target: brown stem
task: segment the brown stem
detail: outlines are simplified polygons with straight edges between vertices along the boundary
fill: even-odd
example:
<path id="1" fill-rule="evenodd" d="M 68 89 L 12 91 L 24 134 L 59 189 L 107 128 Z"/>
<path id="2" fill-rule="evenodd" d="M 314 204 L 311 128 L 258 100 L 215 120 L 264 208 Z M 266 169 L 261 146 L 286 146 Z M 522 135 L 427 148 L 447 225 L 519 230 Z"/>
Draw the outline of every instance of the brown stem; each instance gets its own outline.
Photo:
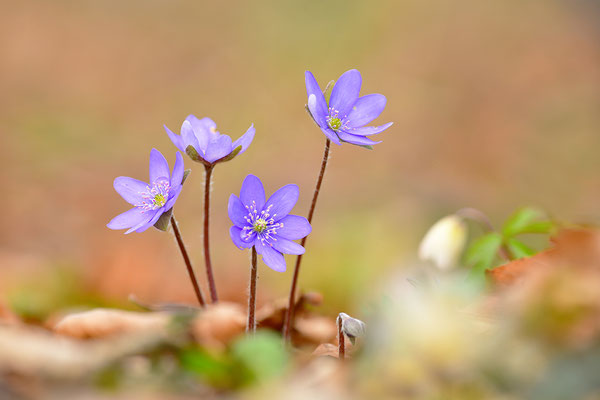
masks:
<path id="1" fill-rule="evenodd" d="M 248 320 L 246 328 L 246 332 L 254 334 L 256 329 L 255 317 L 256 301 L 257 270 L 257 253 L 255 248 L 253 245 L 252 250 L 252 255 L 250 275 L 249 297 L 248 304 Z"/>
<path id="2" fill-rule="evenodd" d="M 294 315 L 294 308 L 295 296 L 298 278 L 302 257 L 302 255 L 298 255 L 296 262 L 293 276 L 291 286 L 288 305 L 285 315 L 283 330 L 283 335 L 284 341 L 289 341 L 291 333 L 291 328 Z M 330 146 L 330 140 L 326 139 L 324 152 L 321 167 L 317 181 L 310 209 L 308 215 L 308 222 L 311 223 L 314 213 L 318 197 L 323 180 L 329 156 Z M 301 244 L 304 248 L 307 237 L 303 237 Z"/>
<path id="3" fill-rule="evenodd" d="M 204 254 L 207 277 L 212 303 L 218 302 L 218 298 L 213 274 L 211 261 L 209 247 L 209 221 L 210 199 L 210 189 L 212 172 L 214 167 L 213 165 L 205 165 L 205 179 L 204 202 L 204 225 L 203 236 Z"/>
<path id="4" fill-rule="evenodd" d="M 341 316 L 338 315 L 337 319 L 338 333 L 338 358 L 342 361 L 345 357 L 345 339 L 342 327 L 343 322 Z"/>
<path id="5" fill-rule="evenodd" d="M 192 265 L 180 232 L 178 226 L 177 222 L 172 214 L 170 220 L 176 240 L 182 255 L 187 268 L 188 273 L 194 289 L 196 296 L 201 307 L 205 307 L 205 302 L 200 288 L 197 281 Z"/>

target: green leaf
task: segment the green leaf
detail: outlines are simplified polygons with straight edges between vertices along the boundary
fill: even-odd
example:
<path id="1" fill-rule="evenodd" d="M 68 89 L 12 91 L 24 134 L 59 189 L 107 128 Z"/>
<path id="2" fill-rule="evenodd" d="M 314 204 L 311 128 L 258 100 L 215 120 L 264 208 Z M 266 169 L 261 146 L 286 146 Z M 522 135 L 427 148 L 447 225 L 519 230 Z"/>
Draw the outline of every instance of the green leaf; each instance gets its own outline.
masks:
<path id="1" fill-rule="evenodd" d="M 362 147 L 369 150 L 373 150 L 373 147 L 370 145 L 359 145 L 359 147 Z"/>
<path id="2" fill-rule="evenodd" d="M 252 381 L 260 381 L 279 376 L 284 373 L 289 361 L 289 356 L 281 342 L 281 337 L 273 332 L 263 331 L 258 331 L 254 337 L 248 335 L 234 343 L 232 350 L 232 355 L 247 368 Z"/>
<path id="3" fill-rule="evenodd" d="M 505 223 L 502 229 L 503 235 L 508 238 L 523 233 L 548 233 L 552 227 L 552 223 L 545 221 L 542 224 L 539 220 L 545 217 L 544 213 L 537 209 L 530 207 L 525 207 L 516 211 Z"/>
<path id="4" fill-rule="evenodd" d="M 553 221 L 537 221 L 523 227 L 519 233 L 527 233 L 546 234 L 550 234 L 555 230 L 556 226 Z"/>
<path id="5" fill-rule="evenodd" d="M 517 259 L 531 256 L 535 254 L 534 250 L 530 248 L 522 242 L 514 238 L 508 238 L 506 241 L 506 245 L 513 259 Z"/>
<path id="6" fill-rule="evenodd" d="M 487 269 L 491 268 L 499 249 L 502 244 L 502 235 L 496 232 L 491 232 L 480 237 L 471 244 L 465 255 L 465 263 L 471 267 L 471 275 L 481 277 Z"/>
<path id="7" fill-rule="evenodd" d="M 189 348 L 182 350 L 179 354 L 179 361 L 184 370 L 191 372 L 200 376 L 211 385 L 218 388 L 225 388 L 232 387 L 236 384 L 237 377 L 235 371 L 235 366 L 226 357 L 211 353 L 200 348 Z"/>

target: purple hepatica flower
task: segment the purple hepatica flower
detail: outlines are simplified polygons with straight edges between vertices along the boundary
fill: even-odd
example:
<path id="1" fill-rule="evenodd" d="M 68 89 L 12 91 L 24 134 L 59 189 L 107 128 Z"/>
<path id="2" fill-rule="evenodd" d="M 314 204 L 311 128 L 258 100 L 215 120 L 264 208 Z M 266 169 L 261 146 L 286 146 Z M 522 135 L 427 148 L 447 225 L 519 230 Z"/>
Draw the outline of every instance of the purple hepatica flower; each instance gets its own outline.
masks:
<path id="1" fill-rule="evenodd" d="M 250 145 L 255 135 L 255 129 L 252 124 L 247 131 L 240 138 L 233 142 L 229 136 L 221 134 L 217 131 L 215 122 L 209 118 L 205 118 L 199 119 L 193 115 L 189 115 L 183 123 L 181 129 L 181 135 L 177 135 L 165 126 L 164 127 L 169 137 L 178 149 L 187 154 L 194 160 L 210 165 L 220 161 L 227 161 L 239 154 L 243 153 Z M 188 146 L 192 146 L 192 150 L 188 151 Z"/>
<path id="2" fill-rule="evenodd" d="M 168 163 L 162 154 L 157 149 L 152 149 L 150 156 L 149 174 L 150 184 L 128 177 L 117 177 L 114 182 L 114 188 L 126 201 L 135 207 L 113 218 L 107 225 L 110 229 L 128 229 L 126 234 L 134 231 L 142 232 L 154 225 L 163 213 L 170 211 L 181 191 L 184 172 L 183 158 L 179 152 L 176 153 L 176 161 L 170 174 Z"/>
<path id="3" fill-rule="evenodd" d="M 294 215 L 288 215 L 298 200 L 299 190 L 297 186 L 292 184 L 284 186 L 278 190 L 265 202 L 265 192 L 261 182 L 255 175 L 248 175 L 243 182 L 239 198 L 232 194 L 229 199 L 228 210 L 229 216 L 234 225 L 230 229 L 231 238 L 235 245 L 241 249 L 255 246 L 257 253 L 262 255 L 263 262 L 272 269 L 279 272 L 285 272 L 286 264 L 282 253 L 299 255 L 304 253 L 304 248 L 291 240 L 302 239 L 311 232 L 312 228 L 306 218 Z"/>
<path id="4" fill-rule="evenodd" d="M 305 71 L 305 81 L 308 98 L 308 108 L 315 121 L 330 140 L 339 145 L 342 141 L 357 145 L 367 146 L 379 143 L 367 138 L 367 136 L 380 133 L 391 126 L 392 122 L 379 126 L 364 126 L 378 117 L 384 109 L 386 104 L 386 97 L 380 94 L 371 94 L 359 97 L 362 80 L 360 72 L 354 68 L 341 75 L 332 90 L 328 105 L 322 92 L 311 71 Z"/>

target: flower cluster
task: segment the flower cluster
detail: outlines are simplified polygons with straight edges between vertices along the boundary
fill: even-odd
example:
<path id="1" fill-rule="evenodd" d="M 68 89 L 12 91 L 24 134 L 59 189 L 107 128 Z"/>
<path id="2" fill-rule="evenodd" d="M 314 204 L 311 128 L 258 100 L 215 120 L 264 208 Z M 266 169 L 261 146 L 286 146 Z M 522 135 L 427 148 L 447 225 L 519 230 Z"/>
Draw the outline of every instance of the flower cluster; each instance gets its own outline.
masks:
<path id="1" fill-rule="evenodd" d="M 312 232 L 311 222 L 327 163 L 331 141 L 339 145 L 344 142 L 367 147 L 377 143 L 367 137 L 381 132 L 391 126 L 392 122 L 376 127 L 364 126 L 379 116 L 385 107 L 386 99 L 382 94 L 372 94 L 359 97 L 362 79 L 357 69 L 344 72 L 333 87 L 331 97 L 327 100 L 311 72 L 306 71 L 305 76 L 309 112 L 328 139 L 308 218 L 290 214 L 299 197 L 299 187 L 293 184 L 284 185 L 267 199 L 262 181 L 254 175 L 249 175 L 244 179 L 239 196 L 232 194 L 229 199 L 228 213 L 233 225 L 230 229 L 231 240 L 239 249 L 252 249 L 247 332 L 255 331 L 255 314 L 257 271 L 257 255 L 261 255 L 264 263 L 273 270 L 280 272 L 286 271 L 285 254 L 298 255 L 293 277 L 283 331 L 284 339 L 289 339 L 292 314 L 299 268 L 306 238 Z M 172 173 L 166 160 L 158 150 L 151 149 L 149 183 L 126 177 L 117 177 L 114 182 L 114 189 L 134 208 L 113 218 L 107 225 L 110 229 L 127 229 L 126 233 L 146 231 L 151 225 L 164 231 L 171 226 L 185 263 L 200 306 L 205 306 L 204 298 L 172 210 L 181 191 L 185 176 L 182 154 L 178 151 Z M 231 160 L 248 149 L 255 136 L 255 130 L 252 124 L 241 137 L 234 141 L 230 137 L 219 132 L 215 122 L 209 118 L 198 118 L 190 114 L 184 121 L 179 134 L 174 133 L 165 124 L 164 129 L 177 149 L 205 166 L 203 251 L 211 302 L 216 303 L 218 299 L 209 249 L 209 220 L 211 179 L 215 164 Z M 339 325 L 351 340 L 364 333 L 364 324 L 358 320 L 349 319 Z M 294 242 L 301 239 L 301 244 Z"/>

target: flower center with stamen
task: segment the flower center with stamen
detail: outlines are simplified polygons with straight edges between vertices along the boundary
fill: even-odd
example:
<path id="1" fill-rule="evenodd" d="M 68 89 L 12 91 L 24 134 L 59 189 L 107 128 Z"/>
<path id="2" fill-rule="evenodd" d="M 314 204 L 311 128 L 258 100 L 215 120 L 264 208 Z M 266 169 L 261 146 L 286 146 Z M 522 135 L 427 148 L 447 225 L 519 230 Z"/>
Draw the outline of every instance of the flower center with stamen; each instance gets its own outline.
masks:
<path id="1" fill-rule="evenodd" d="M 157 207 L 161 207 L 166 203 L 166 199 L 164 195 L 162 194 L 156 194 L 154 198 L 154 205 Z"/>
<path id="2" fill-rule="evenodd" d="M 265 219 L 259 218 L 254 222 L 252 230 L 256 232 L 259 233 L 260 233 L 264 232 L 267 228 L 268 223 Z"/>
<path id="3" fill-rule="evenodd" d="M 154 182 L 152 186 L 148 186 L 145 192 L 140 193 L 142 199 L 141 203 L 136 205 L 136 206 L 145 210 L 155 210 L 163 207 L 166 203 L 169 197 L 168 193 L 170 189 L 170 185 L 168 180 L 161 178 Z"/>
<path id="4" fill-rule="evenodd" d="M 342 121 L 338 118 L 336 117 L 334 118 L 330 118 L 328 122 L 329 122 L 329 124 L 330 128 L 336 131 L 340 129 L 342 125 Z"/>

